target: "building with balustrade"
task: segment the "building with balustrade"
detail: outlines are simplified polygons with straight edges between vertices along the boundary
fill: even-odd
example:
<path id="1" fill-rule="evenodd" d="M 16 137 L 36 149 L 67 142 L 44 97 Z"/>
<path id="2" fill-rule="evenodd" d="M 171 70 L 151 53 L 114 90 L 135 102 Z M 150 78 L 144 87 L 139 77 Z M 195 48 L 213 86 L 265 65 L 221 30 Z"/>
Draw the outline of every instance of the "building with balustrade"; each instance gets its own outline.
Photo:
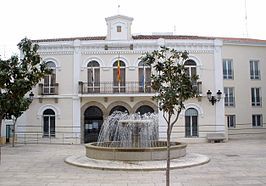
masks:
<path id="1" fill-rule="evenodd" d="M 207 140 L 208 134 L 222 133 L 228 138 L 261 137 L 265 136 L 266 128 L 264 122 L 266 115 L 266 107 L 264 102 L 266 95 L 266 41 L 253 39 L 186 36 L 168 34 L 146 35 L 132 35 L 131 28 L 133 18 L 121 15 L 117 15 L 106 18 L 107 36 L 48 39 L 35 40 L 40 46 L 39 53 L 53 71 L 51 75 L 46 76 L 33 90 L 34 100 L 30 107 L 17 122 L 17 141 L 24 143 L 84 143 L 96 141 L 102 124 L 105 118 L 116 110 L 125 111 L 129 113 L 136 113 L 159 112 L 159 137 L 164 140 L 166 136 L 166 125 L 156 103 L 151 98 L 154 94 L 150 80 L 151 68 L 140 61 L 140 56 L 146 52 L 150 52 L 164 46 L 183 51 L 189 51 L 189 59 L 184 63 L 190 75 L 196 74 L 200 77 L 196 85 L 199 96 L 187 101 L 178 121 L 173 129 L 172 140 L 176 141 L 197 142 L 203 142 Z M 8 140 L 8 132 L 12 124 L 6 121 L 4 135 Z"/>

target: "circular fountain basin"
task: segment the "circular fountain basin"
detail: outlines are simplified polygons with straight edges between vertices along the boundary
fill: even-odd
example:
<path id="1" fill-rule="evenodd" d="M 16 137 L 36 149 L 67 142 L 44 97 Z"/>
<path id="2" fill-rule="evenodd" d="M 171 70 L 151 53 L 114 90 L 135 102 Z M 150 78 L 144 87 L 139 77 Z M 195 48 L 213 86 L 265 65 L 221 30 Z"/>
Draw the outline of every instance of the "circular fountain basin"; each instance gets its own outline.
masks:
<path id="1" fill-rule="evenodd" d="M 119 147 L 119 142 L 117 142 L 117 145 L 114 145 L 114 142 L 112 142 L 112 146 L 110 146 L 111 142 L 104 142 L 100 143 L 98 142 L 85 144 L 86 152 L 86 156 L 89 158 L 98 160 L 102 160 L 125 161 L 147 161 L 166 160 L 167 158 L 167 146 L 165 141 L 157 141 L 152 143 L 154 144 L 150 147 Z M 182 157 L 186 155 L 186 144 L 177 142 L 171 142 L 170 155 L 170 159 L 176 159 Z"/>

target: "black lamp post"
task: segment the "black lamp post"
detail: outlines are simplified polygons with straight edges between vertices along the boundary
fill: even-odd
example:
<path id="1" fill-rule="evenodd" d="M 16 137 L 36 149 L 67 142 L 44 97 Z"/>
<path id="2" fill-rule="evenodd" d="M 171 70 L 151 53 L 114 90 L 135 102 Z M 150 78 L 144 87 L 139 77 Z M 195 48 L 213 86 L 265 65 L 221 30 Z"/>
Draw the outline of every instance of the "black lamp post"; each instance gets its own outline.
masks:
<path id="1" fill-rule="evenodd" d="M 220 101 L 222 93 L 219 89 L 216 94 L 218 95 L 216 96 L 212 96 L 212 93 L 209 89 L 207 92 L 207 96 L 208 100 L 212 103 L 212 105 L 215 105 L 213 104 L 217 102 Z"/>
<path id="2" fill-rule="evenodd" d="M 29 95 L 30 102 L 31 101 L 33 101 L 34 95 L 34 93 L 32 91 Z"/>

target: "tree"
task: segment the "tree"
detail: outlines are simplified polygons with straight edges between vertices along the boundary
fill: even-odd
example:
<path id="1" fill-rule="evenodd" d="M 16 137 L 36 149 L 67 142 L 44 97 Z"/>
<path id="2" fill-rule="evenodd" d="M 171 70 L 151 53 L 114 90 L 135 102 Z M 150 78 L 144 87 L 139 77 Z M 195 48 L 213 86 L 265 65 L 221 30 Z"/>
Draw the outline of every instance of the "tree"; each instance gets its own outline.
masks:
<path id="1" fill-rule="evenodd" d="M 19 98 L 15 100 L 13 99 L 10 104 L 13 106 L 9 108 L 8 115 L 12 118 L 13 122 L 13 131 L 12 146 L 13 148 L 15 143 L 16 129 L 16 124 L 17 120 L 23 113 L 23 111 L 27 110 L 32 101 L 30 98 L 21 97 L 19 100 Z"/>
<path id="2" fill-rule="evenodd" d="M 165 47 L 161 47 L 160 50 L 156 50 L 150 53 L 146 53 L 141 57 L 141 61 L 153 67 L 151 78 L 152 83 L 151 87 L 155 90 L 156 94 L 152 99 L 158 101 L 159 110 L 161 110 L 164 118 L 167 124 L 167 156 L 166 179 L 166 185 L 169 186 L 170 184 L 170 154 L 171 142 L 170 144 L 171 133 L 174 125 L 178 120 L 179 116 L 181 112 L 184 108 L 184 102 L 190 98 L 196 97 L 196 90 L 194 84 L 198 78 L 197 76 L 190 77 L 185 68 L 184 63 L 188 57 L 188 53 L 186 51 L 182 52 L 179 52 L 174 49 L 172 49 Z"/>
<path id="3" fill-rule="evenodd" d="M 50 71 L 41 58 L 37 51 L 39 47 L 37 44 L 33 44 L 31 40 L 24 38 L 18 45 L 19 50 L 21 51 L 22 56 L 21 60 L 16 54 L 9 59 L 5 60 L 0 59 L 0 114 L 0 138 L 1 140 L 1 135 L 2 121 L 6 116 L 12 114 L 17 119 L 28 107 L 30 103 L 24 96 L 42 79 L 45 75 L 50 73 Z M 1 145 L 0 147 L 0 159 L 1 157 Z"/>

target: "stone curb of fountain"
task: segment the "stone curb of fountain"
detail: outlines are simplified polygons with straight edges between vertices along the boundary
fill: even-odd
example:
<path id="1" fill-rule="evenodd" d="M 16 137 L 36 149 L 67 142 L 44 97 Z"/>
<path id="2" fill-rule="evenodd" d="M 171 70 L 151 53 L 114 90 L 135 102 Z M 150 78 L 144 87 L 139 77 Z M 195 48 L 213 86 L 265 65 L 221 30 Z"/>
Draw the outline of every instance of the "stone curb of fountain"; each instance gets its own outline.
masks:
<path id="1" fill-rule="evenodd" d="M 165 170 L 166 165 L 166 161 L 165 160 L 161 161 L 132 161 L 128 162 L 124 161 L 115 161 L 101 160 L 97 160 L 89 158 L 84 155 L 82 156 L 72 156 L 66 157 L 64 161 L 69 164 L 72 165 L 85 168 L 104 170 L 131 171 L 156 171 Z M 204 155 L 193 153 L 187 153 L 186 156 L 180 158 L 174 159 L 171 160 L 171 169 L 178 169 L 185 168 L 202 165 L 208 163 L 210 160 L 210 158 Z"/>

